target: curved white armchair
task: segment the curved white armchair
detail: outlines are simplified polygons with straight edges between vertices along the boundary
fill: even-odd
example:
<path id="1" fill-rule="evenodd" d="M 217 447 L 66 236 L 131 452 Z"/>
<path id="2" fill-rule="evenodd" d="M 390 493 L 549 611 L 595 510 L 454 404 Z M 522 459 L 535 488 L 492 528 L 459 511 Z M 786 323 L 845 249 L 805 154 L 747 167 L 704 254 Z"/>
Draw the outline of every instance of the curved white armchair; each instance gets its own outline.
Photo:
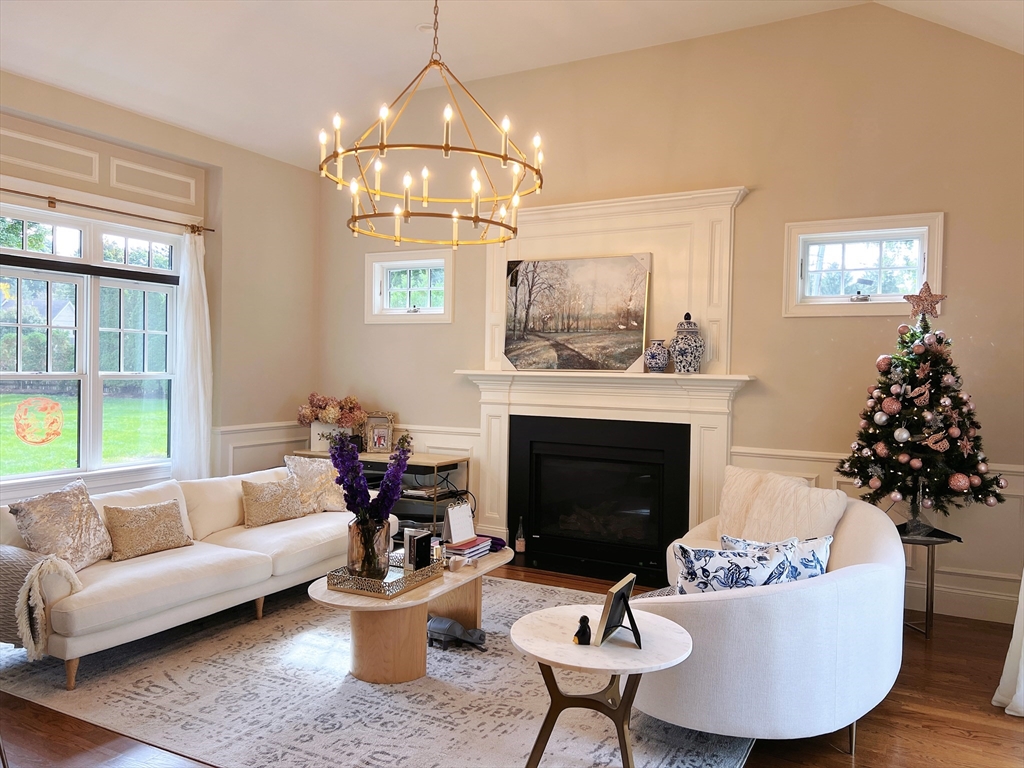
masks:
<path id="1" fill-rule="evenodd" d="M 852 498 L 835 530 L 826 574 L 790 583 L 701 594 L 635 600 L 632 607 L 669 617 L 687 629 L 693 639 L 693 653 L 683 664 L 643 676 L 634 706 L 661 720 L 698 730 L 737 737 L 776 739 L 800 738 L 830 733 L 853 724 L 888 695 L 901 666 L 905 565 L 904 551 L 893 523 L 880 509 Z M 717 516 L 694 528 L 680 540 L 691 546 L 718 548 Z M 669 581 L 674 584 L 678 569 L 670 547 L 667 556 Z"/>

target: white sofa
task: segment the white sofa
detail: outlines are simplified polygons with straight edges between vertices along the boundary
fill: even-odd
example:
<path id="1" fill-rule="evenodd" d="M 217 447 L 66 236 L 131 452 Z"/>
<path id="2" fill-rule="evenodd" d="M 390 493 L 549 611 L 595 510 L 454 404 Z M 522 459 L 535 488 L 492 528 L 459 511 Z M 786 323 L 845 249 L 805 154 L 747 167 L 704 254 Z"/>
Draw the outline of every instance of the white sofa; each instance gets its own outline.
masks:
<path id="1" fill-rule="evenodd" d="M 835 530 L 826 574 L 790 583 L 701 594 L 675 595 L 633 601 L 634 608 L 666 616 L 686 628 L 693 638 L 693 652 L 686 661 L 670 669 L 644 675 L 635 700 L 635 707 L 661 720 L 697 730 L 736 737 L 782 739 L 810 737 L 850 727 L 850 747 L 853 751 L 856 721 L 882 701 L 896 681 L 902 656 L 905 556 L 896 528 L 881 509 L 851 498 Z M 696 527 L 680 540 L 691 546 L 719 549 L 717 516 Z M 669 582 L 674 585 L 679 569 L 670 547 L 667 556 Z"/>
<path id="2" fill-rule="evenodd" d="M 347 563 L 348 526 L 353 517 L 352 513 L 328 511 L 248 529 L 243 524 L 241 480 L 267 482 L 285 479 L 288 471 L 282 467 L 243 475 L 180 482 L 172 480 L 143 488 L 90 496 L 102 517 L 106 506 L 138 506 L 176 498 L 187 513 L 186 531 L 194 540 L 194 545 L 115 562 L 108 559 L 93 564 L 76 573 L 84 588 L 72 595 L 70 585 L 61 577 L 49 576 L 42 583 L 50 632 L 47 644 L 47 654 L 66 660 L 67 688 L 72 690 L 80 657 L 129 642 L 254 599 L 258 619 L 262 616 L 263 596 L 319 577 Z M 27 548 L 7 507 L 0 507 L 0 544 Z M 397 518 L 391 517 L 392 535 L 397 531 Z"/>

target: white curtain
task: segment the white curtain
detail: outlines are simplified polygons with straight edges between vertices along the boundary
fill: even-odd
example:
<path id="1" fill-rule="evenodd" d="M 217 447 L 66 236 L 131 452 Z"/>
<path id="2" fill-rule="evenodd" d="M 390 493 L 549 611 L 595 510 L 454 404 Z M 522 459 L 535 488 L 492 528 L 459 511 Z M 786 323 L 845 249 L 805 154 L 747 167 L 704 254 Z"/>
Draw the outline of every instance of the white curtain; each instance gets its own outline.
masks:
<path id="1" fill-rule="evenodd" d="M 172 391 L 171 450 L 172 477 L 179 481 L 209 477 L 210 472 L 212 417 L 212 360 L 210 322 L 204 268 L 205 245 L 202 234 L 188 233 L 185 237 L 177 299 L 176 322 L 177 334 L 174 359 L 175 382 Z"/>
<path id="2" fill-rule="evenodd" d="M 1024 656 L 1022 656 L 1022 645 L 1024 645 L 1024 578 L 1021 587 L 1015 619 L 1012 637 L 1001 680 L 992 702 L 995 706 L 1004 707 L 1007 714 L 1024 717 Z"/>

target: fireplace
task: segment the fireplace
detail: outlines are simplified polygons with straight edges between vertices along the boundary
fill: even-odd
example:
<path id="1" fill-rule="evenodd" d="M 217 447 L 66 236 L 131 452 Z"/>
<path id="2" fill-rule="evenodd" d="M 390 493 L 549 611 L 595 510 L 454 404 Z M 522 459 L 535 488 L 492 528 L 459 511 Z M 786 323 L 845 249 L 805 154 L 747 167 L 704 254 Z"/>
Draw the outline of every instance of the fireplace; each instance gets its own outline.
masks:
<path id="1" fill-rule="evenodd" d="M 527 544 L 524 562 L 533 567 L 617 580 L 630 571 L 637 574 L 639 583 L 653 587 L 665 584 L 665 550 L 670 542 L 687 532 L 689 518 L 690 426 L 686 424 L 512 415 L 510 420 L 507 530 L 512 538 L 522 522 Z"/>

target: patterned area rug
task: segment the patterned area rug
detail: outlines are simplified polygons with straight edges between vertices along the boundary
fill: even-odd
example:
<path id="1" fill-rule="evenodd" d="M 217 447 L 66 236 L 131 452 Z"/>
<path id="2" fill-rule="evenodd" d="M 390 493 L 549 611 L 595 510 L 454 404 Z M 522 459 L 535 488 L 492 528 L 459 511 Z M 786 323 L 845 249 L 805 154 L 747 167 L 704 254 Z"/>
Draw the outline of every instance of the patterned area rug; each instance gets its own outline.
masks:
<path id="1" fill-rule="evenodd" d="M 484 576 L 484 628 L 488 636 L 486 653 L 468 647 L 428 650 L 427 678 L 392 686 L 366 684 L 349 675 L 349 612 L 313 604 L 299 587 L 267 598 L 264 620 L 254 621 L 250 604 L 130 644 L 85 657 L 80 664 L 77 690 L 65 692 L 63 662 L 50 658 L 29 664 L 23 650 L 0 644 L 0 689 L 153 745 L 225 768 L 324 768 L 340 766 L 359 768 L 499 768 L 524 766 L 549 703 L 538 668 L 513 648 L 507 636 L 512 623 L 523 614 L 548 606 L 599 602 L 599 595 Z M 636 768 L 734 768 L 743 765 L 753 741 L 705 734 L 664 723 L 634 710 L 631 724 Z M 600 713 L 573 709 L 559 718 L 540 766 L 576 768 L 622 765 L 613 724 Z M 559 681 L 569 693 L 601 688 L 608 680 L 559 670 Z"/>

